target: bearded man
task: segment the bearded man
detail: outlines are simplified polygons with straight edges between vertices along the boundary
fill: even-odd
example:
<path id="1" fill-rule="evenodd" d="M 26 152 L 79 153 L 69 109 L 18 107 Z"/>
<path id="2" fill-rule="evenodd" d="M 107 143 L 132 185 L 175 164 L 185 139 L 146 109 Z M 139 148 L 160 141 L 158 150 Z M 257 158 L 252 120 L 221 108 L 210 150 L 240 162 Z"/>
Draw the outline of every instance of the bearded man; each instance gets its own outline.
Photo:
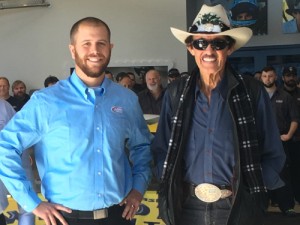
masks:
<path id="1" fill-rule="evenodd" d="M 139 102 L 141 106 L 142 110 L 144 114 L 154 114 L 159 115 L 161 110 L 164 93 L 165 91 L 161 83 L 161 77 L 159 71 L 158 71 L 154 69 L 149 69 L 145 74 L 145 80 L 147 87 L 148 88 L 142 91 L 138 94 Z"/>
<path id="2" fill-rule="evenodd" d="M 295 133 L 292 139 L 291 143 L 290 152 L 289 152 L 291 160 L 291 166 L 290 164 L 291 172 L 291 180 L 294 193 L 295 199 L 299 204 L 300 202 L 300 163 L 299 165 L 300 159 L 300 129 L 298 125 L 298 128 Z M 298 81 L 297 74 L 297 68 L 293 66 L 288 66 L 283 68 L 282 79 L 284 83 L 284 85 L 283 89 L 287 92 L 293 97 L 296 102 L 297 107 L 298 109 L 299 114 L 300 112 L 300 88 L 296 86 Z"/>
<path id="3" fill-rule="evenodd" d="M 15 116 L 0 133 L 1 142 L 0 147 L 0 178 L 14 198 L 26 211 L 31 211 L 37 216 L 43 219 L 46 225 L 94 225 L 98 224 L 109 225 L 131 225 L 130 221 L 136 213 L 138 209 L 149 182 L 151 172 L 150 165 L 152 160 L 149 146 L 151 135 L 145 122 L 137 97 L 134 93 L 105 77 L 105 71 L 109 62 L 113 45 L 110 41 L 110 30 L 106 23 L 97 18 L 87 17 L 76 22 L 71 29 L 69 50 L 75 62 L 75 69 L 68 79 L 62 80 L 55 85 L 35 92 L 25 106 Z M 35 193 L 22 168 L 20 157 L 23 151 L 34 145 L 35 157 L 41 181 L 41 187 L 43 195 L 49 201 L 43 202 Z M 127 148 L 128 152 L 123 151 Z"/>

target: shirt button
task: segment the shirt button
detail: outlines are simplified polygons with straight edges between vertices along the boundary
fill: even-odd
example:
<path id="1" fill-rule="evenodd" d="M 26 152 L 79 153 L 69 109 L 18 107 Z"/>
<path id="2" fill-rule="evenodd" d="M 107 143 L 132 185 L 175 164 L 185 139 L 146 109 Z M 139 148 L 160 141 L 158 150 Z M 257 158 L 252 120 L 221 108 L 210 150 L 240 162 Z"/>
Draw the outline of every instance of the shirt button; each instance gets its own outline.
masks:
<path id="1" fill-rule="evenodd" d="M 97 152 L 100 153 L 102 151 L 99 149 L 97 149 Z"/>
<path id="2" fill-rule="evenodd" d="M 98 196 L 99 198 L 103 196 L 102 195 L 101 193 L 98 193 Z"/>
<path id="3" fill-rule="evenodd" d="M 98 172 L 98 175 L 101 175 L 101 172 Z"/>
<path id="4" fill-rule="evenodd" d="M 100 128 L 98 127 L 95 128 L 98 130 L 100 130 Z"/>

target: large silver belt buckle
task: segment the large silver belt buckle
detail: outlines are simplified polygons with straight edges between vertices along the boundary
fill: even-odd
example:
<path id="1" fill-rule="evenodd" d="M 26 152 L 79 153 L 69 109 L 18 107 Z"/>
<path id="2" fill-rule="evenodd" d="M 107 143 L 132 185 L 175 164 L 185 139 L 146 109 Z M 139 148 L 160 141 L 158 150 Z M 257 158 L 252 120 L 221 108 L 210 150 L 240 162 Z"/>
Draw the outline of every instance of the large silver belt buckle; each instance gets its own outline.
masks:
<path id="1" fill-rule="evenodd" d="M 99 209 L 101 210 L 97 210 L 93 211 L 93 214 L 94 220 L 106 218 L 108 217 L 108 213 L 107 209 Z"/>
<path id="2" fill-rule="evenodd" d="M 218 201 L 222 196 L 222 192 L 221 191 L 217 186 L 207 183 L 203 183 L 198 185 L 195 187 L 195 194 L 197 198 L 204 202 L 210 203 Z"/>

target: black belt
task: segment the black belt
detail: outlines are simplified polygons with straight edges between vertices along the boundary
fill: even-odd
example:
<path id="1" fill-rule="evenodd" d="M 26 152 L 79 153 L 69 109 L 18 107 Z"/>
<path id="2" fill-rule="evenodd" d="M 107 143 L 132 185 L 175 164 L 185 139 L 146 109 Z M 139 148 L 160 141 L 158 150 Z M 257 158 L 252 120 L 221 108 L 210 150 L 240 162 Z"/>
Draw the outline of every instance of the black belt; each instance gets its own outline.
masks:
<path id="1" fill-rule="evenodd" d="M 185 192 L 186 190 L 191 196 L 196 197 L 195 193 L 195 189 L 197 185 L 190 183 L 185 182 L 184 185 Z M 231 186 L 225 185 L 214 185 L 216 186 L 221 190 L 227 190 L 232 191 L 232 190 Z"/>
<path id="2" fill-rule="evenodd" d="M 62 215 L 66 218 L 73 219 L 94 219 L 94 220 L 107 218 L 108 216 L 108 210 L 106 209 L 98 209 L 100 210 L 88 211 L 72 210 L 71 214 L 63 211 L 60 211 Z"/>

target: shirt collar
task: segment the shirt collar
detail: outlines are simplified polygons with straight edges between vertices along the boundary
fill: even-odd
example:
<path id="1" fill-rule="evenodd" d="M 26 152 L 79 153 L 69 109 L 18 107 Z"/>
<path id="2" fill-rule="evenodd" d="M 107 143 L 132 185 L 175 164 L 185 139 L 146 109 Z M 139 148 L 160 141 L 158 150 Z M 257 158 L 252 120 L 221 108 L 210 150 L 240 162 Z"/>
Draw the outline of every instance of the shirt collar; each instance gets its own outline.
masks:
<path id="1" fill-rule="evenodd" d="M 96 96 L 101 96 L 105 94 L 107 87 L 113 82 L 105 77 L 102 83 L 97 87 L 88 87 L 79 77 L 76 73 L 75 69 L 69 79 L 71 84 L 75 87 L 80 94 L 86 99 L 88 99 L 89 95 L 90 95 L 91 91 L 94 91 Z"/>

